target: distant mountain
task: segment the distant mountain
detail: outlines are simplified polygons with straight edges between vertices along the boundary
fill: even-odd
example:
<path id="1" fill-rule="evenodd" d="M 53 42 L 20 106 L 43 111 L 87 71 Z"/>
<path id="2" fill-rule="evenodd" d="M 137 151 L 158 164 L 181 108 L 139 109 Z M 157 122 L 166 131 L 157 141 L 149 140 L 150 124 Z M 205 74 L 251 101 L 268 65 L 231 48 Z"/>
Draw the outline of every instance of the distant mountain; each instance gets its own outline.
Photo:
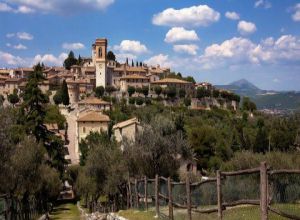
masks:
<path id="1" fill-rule="evenodd" d="M 285 110 L 289 110 L 300 109 L 300 92 L 293 92 L 295 91 L 287 92 L 281 92 L 277 91 L 263 90 L 259 88 L 250 82 L 245 79 L 242 79 L 231 83 L 227 85 L 216 85 L 217 88 L 226 89 L 231 91 L 242 96 L 247 96 L 251 98 L 256 104 L 259 109 L 270 109 Z"/>
<path id="2" fill-rule="evenodd" d="M 262 90 L 257 87 L 246 79 L 242 79 L 231 83 L 227 85 L 218 85 L 215 87 L 229 90 L 242 96 L 247 96 L 251 97 L 259 94 L 263 94 L 264 92 L 264 90 Z"/>

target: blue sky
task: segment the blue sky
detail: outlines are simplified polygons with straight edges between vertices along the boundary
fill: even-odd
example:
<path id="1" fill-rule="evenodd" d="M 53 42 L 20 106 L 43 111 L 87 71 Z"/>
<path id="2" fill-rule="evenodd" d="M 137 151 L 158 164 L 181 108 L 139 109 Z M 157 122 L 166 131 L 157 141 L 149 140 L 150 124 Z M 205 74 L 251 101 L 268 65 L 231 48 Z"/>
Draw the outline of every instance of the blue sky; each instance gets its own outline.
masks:
<path id="1" fill-rule="evenodd" d="M 247 79 L 263 89 L 290 90 L 300 90 L 300 1 L 291 0 L 165 0 L 35 0 L 0 0 L 0 67 L 6 67 L 29 66 L 39 61 L 43 62 L 49 65 L 60 65 L 71 48 L 77 55 L 90 56 L 91 52 L 91 45 L 96 38 L 105 36 L 109 41 L 109 49 L 113 50 L 119 61 L 123 61 L 126 57 L 151 64 L 159 64 L 163 66 L 170 66 L 172 70 L 179 71 L 185 75 L 191 75 L 198 81 L 208 81 L 214 84 L 226 84 L 242 78 Z"/>

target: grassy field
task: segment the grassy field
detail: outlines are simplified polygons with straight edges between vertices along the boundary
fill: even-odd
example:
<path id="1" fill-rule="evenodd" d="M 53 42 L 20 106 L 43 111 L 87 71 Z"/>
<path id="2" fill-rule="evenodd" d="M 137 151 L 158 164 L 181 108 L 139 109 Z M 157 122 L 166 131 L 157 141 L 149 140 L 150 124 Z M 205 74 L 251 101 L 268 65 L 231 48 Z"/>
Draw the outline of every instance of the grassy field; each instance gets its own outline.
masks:
<path id="1" fill-rule="evenodd" d="M 67 204 L 62 204 L 58 206 L 54 207 L 53 211 L 51 212 L 50 219 L 53 220 L 81 220 L 80 215 L 80 213 L 76 205 L 77 204 L 69 203 L 65 203 Z"/>
<path id="2" fill-rule="evenodd" d="M 224 220 L 260 220 L 260 214 L 258 206 L 245 206 L 241 207 L 237 207 L 229 209 L 224 212 Z M 124 217 L 130 220 L 141 220 L 139 219 L 148 220 L 154 220 L 155 213 L 153 209 L 148 212 L 135 210 L 131 210 L 119 211 L 119 215 Z M 300 205 L 293 205 L 286 204 L 280 205 L 273 206 L 290 214 L 292 214 L 300 216 Z M 213 220 L 217 219 L 217 213 L 209 214 L 193 214 L 193 219 L 198 220 Z M 174 214 L 175 220 L 183 220 L 187 219 L 186 216 L 186 210 L 175 209 Z M 269 218 L 271 220 L 289 220 L 287 219 L 270 213 Z M 169 209 L 163 207 L 161 210 L 162 213 L 167 214 Z"/>

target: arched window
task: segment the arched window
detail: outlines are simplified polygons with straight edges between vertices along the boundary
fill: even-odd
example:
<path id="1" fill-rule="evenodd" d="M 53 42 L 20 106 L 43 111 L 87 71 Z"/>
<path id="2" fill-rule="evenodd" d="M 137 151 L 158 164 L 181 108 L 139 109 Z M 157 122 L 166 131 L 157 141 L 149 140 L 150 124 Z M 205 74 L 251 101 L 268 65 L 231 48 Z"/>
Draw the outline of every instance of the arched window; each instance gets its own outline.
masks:
<path id="1" fill-rule="evenodd" d="M 98 57 L 101 58 L 102 56 L 102 47 L 100 47 L 98 51 Z"/>

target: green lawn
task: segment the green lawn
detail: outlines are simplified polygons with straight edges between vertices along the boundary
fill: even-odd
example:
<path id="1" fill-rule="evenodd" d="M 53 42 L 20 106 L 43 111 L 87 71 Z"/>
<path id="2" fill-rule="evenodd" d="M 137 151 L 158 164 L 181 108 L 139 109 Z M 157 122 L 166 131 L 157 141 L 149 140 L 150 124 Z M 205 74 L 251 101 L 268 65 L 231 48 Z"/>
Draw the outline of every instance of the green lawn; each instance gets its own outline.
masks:
<path id="1" fill-rule="evenodd" d="M 81 220 L 80 215 L 80 213 L 76 205 L 77 204 L 69 203 L 65 203 L 67 204 L 62 204 L 58 206 L 54 207 L 53 211 L 51 212 L 50 219 L 53 220 Z"/>
<path id="2" fill-rule="evenodd" d="M 258 206 L 245 206 L 241 207 L 237 207 L 229 209 L 224 212 L 224 220 L 260 220 L 260 214 Z M 139 219 L 148 220 L 154 220 L 155 213 L 153 208 L 149 212 L 135 210 L 131 210 L 119 211 L 119 215 L 124 217 L 130 220 L 141 220 Z M 300 204 L 296 205 L 283 204 L 274 206 L 275 207 L 290 214 L 292 214 L 300 216 Z M 193 213 L 193 219 L 198 220 L 217 220 L 217 213 L 209 214 L 199 214 Z M 175 209 L 174 214 L 175 220 L 183 220 L 187 219 L 186 216 L 186 210 L 179 209 Z M 287 220 L 287 219 L 274 214 L 270 213 L 269 218 L 271 220 Z M 169 209 L 163 207 L 161 210 L 162 213 L 167 214 Z"/>

